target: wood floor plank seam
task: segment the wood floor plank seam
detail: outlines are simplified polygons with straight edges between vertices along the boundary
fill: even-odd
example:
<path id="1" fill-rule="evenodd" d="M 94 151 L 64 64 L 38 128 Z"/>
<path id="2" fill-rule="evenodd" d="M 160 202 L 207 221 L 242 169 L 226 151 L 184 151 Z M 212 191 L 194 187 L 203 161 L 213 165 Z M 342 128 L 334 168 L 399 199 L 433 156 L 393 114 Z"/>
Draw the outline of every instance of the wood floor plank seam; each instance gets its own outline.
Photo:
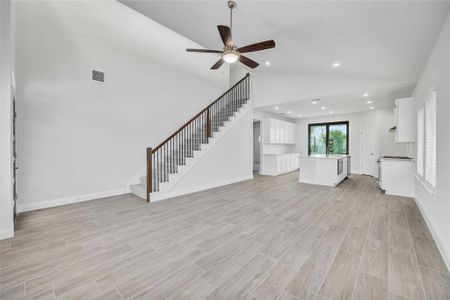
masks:
<path id="1" fill-rule="evenodd" d="M 419 268 L 418 272 L 418 276 L 420 281 L 421 290 L 424 298 L 425 300 L 427 298 L 424 285 L 424 282 L 422 278 L 422 275 Z M 416 250 L 415 250 L 412 238 L 412 237 L 411 233 L 409 236 L 413 251 L 415 260 L 418 267 L 419 267 L 419 265 L 417 257 Z M 407 218 L 407 222 L 409 230 L 411 231 L 411 229 L 409 226 L 409 221 Z M 402 211 L 406 219 L 406 214 L 402 208 Z"/>
<path id="2" fill-rule="evenodd" d="M 378 189 L 375 179 L 368 176 L 352 175 L 335 188 L 298 183 L 298 172 L 274 177 L 258 176 L 251 180 L 148 204 L 133 195 L 117 196 L 25 213 L 18 215 L 16 237 L 0 242 L 0 293 L 3 299 L 47 298 L 108 299 L 124 299 L 132 297 L 152 297 L 176 300 L 185 299 L 234 299 L 240 297 L 247 300 L 283 299 L 298 300 L 308 298 L 331 300 L 340 296 L 350 299 L 366 299 L 371 296 L 381 299 L 416 295 L 418 290 L 423 299 L 450 299 L 450 274 L 443 273 L 441 258 L 413 199 L 385 195 Z M 397 281 L 406 277 L 408 287 Z M 394 294 L 391 284 L 396 280 L 397 287 Z M 396 267 L 392 267 L 391 259 L 395 259 Z"/>
<path id="3" fill-rule="evenodd" d="M 366 231 L 365 240 L 362 253 L 361 254 L 361 258 L 359 263 L 358 270 L 352 293 L 352 299 L 354 299 L 354 295 L 356 290 L 357 285 L 359 276 L 361 273 L 361 267 L 363 260 L 368 240 L 369 232 L 369 228 Z M 372 221 L 374 210 L 372 209 L 369 223 L 369 227 Z"/>

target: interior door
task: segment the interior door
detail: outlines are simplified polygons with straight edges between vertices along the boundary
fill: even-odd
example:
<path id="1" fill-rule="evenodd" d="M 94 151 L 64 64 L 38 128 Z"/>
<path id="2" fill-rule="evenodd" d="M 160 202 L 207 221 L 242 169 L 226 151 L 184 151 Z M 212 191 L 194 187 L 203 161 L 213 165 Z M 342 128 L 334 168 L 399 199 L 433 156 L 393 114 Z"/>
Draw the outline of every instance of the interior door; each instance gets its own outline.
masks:
<path id="1" fill-rule="evenodd" d="M 373 176 L 376 176 L 376 139 L 375 128 L 370 126 L 365 127 L 361 127 L 360 134 L 360 154 L 361 152 L 360 169 L 362 174 Z"/>

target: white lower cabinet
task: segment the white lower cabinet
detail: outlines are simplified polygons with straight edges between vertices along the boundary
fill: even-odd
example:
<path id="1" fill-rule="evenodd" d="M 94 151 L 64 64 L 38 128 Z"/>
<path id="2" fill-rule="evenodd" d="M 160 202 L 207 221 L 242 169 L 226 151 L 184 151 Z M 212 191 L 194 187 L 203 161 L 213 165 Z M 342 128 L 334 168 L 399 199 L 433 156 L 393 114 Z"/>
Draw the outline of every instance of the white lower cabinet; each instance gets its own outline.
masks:
<path id="1" fill-rule="evenodd" d="M 415 162 L 412 160 L 386 159 L 384 158 L 380 160 L 381 168 L 381 173 L 379 177 L 381 185 L 381 189 L 385 191 L 386 194 L 390 195 L 394 195 L 408 197 L 415 197 Z"/>
<path id="2" fill-rule="evenodd" d="M 298 153 L 287 153 L 283 154 L 266 154 L 262 156 L 264 161 L 262 165 L 263 167 L 260 173 L 263 175 L 269 175 L 273 176 L 289 172 L 294 171 L 298 169 L 299 165 L 298 159 L 299 155 Z"/>

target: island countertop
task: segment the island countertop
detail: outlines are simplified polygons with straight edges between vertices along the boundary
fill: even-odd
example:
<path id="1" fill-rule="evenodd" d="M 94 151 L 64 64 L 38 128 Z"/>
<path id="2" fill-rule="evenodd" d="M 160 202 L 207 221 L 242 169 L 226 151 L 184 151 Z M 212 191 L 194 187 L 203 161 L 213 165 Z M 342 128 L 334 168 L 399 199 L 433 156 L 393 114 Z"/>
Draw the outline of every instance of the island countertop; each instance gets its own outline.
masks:
<path id="1" fill-rule="evenodd" d="M 300 156 L 300 159 L 334 159 L 347 158 L 351 156 L 349 155 L 344 155 L 334 154 L 330 155 L 320 154 L 313 154 L 305 156 Z"/>

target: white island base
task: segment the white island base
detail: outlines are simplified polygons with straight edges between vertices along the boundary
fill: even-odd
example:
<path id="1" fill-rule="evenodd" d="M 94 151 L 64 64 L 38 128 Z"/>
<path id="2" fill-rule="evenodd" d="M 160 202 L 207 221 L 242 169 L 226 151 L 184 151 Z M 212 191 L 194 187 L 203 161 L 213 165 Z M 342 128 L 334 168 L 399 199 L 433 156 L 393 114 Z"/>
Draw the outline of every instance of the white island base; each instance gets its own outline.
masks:
<path id="1" fill-rule="evenodd" d="M 346 155 L 312 155 L 308 156 L 301 156 L 299 160 L 299 166 L 300 170 L 299 175 L 299 182 L 302 183 L 330 186 L 336 186 L 346 178 L 349 174 L 350 156 Z"/>

